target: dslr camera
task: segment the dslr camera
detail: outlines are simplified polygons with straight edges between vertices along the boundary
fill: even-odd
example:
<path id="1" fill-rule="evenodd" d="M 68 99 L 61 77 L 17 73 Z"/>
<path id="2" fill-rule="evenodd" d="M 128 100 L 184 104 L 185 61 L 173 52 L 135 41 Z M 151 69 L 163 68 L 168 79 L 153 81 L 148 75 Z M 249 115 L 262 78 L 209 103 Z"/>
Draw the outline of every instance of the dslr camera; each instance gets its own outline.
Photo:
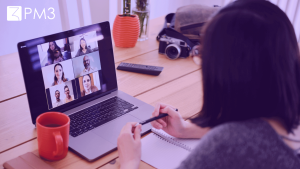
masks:
<path id="1" fill-rule="evenodd" d="M 159 39 L 159 48 L 158 52 L 167 56 L 168 58 L 173 60 L 179 58 L 186 58 L 190 56 L 190 46 L 184 41 L 180 39 L 175 38 L 164 35 Z"/>

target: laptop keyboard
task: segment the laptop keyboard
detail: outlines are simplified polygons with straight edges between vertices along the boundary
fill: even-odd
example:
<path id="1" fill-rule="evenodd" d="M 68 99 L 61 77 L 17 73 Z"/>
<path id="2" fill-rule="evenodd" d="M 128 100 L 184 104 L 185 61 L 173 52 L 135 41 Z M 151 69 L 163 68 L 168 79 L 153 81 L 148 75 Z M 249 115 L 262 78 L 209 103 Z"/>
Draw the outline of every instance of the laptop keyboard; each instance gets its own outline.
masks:
<path id="1" fill-rule="evenodd" d="M 93 129 L 99 126 L 112 120 L 125 114 L 138 108 L 139 107 L 134 107 L 134 105 L 127 102 L 115 96 L 115 97 L 109 99 L 85 109 L 73 114 L 69 116 L 70 118 L 70 135 L 74 137 L 76 137 Z"/>

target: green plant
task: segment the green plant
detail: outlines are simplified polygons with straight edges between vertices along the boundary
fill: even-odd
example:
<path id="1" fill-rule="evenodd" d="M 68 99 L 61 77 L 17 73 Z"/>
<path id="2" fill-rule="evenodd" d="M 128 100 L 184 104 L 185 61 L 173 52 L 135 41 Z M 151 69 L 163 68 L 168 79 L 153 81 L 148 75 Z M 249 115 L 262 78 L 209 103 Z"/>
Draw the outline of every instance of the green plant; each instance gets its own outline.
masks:
<path id="1" fill-rule="evenodd" d="M 145 34 L 147 34 L 147 26 L 149 17 L 147 9 L 148 4 L 148 0 L 136 0 L 136 7 L 137 11 L 134 12 L 134 14 L 138 15 L 140 23 L 140 34 L 139 36 L 140 38 L 144 30 L 144 24 L 146 20 L 145 30 Z"/>
<path id="2" fill-rule="evenodd" d="M 131 14 L 130 15 L 131 5 L 131 0 L 123 0 L 123 16 L 130 16 Z"/>

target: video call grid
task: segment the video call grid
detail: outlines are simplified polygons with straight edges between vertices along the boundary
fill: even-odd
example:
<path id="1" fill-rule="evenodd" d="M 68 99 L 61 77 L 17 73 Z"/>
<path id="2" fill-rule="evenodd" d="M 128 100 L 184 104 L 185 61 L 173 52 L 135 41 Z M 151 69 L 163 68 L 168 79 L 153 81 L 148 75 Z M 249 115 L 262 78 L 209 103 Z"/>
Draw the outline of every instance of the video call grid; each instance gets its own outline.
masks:
<path id="1" fill-rule="evenodd" d="M 100 58 L 97 41 L 92 49 L 86 39 L 80 38 L 79 42 L 80 42 L 78 51 L 74 51 L 74 44 L 70 44 L 70 39 L 76 39 L 76 37 L 80 36 L 84 37 L 84 34 L 71 37 L 50 42 L 43 44 L 48 44 L 47 56 L 48 61 L 43 67 L 43 60 L 40 60 L 41 64 L 47 97 L 48 105 L 49 109 L 59 106 L 99 90 L 101 90 L 100 85 L 99 72 L 97 71 L 101 70 Z M 49 78 L 52 74 L 53 79 L 53 83 L 49 86 L 49 84 L 46 85 L 45 79 Z M 55 51 L 51 53 L 51 54 L 56 55 L 56 60 L 51 60 L 50 54 L 48 52 L 50 50 Z M 61 41 L 65 42 L 62 48 L 57 45 L 56 41 Z M 62 93 L 63 91 L 66 95 L 64 99 L 61 99 Z M 76 84 L 76 80 L 80 82 L 78 87 Z M 68 72 L 69 76 L 65 76 L 65 72 Z M 74 74 L 80 70 L 80 74 Z M 54 71 L 54 75 L 49 72 Z M 96 36 L 96 32 L 94 31 L 94 36 Z M 81 60 L 82 65 L 79 65 L 80 61 Z M 87 86 L 89 90 L 85 90 Z M 40 50 L 39 51 L 39 55 L 41 55 Z M 60 81 L 56 79 L 61 78 Z M 73 46 L 73 52 L 71 49 Z M 91 65 L 91 61 L 94 63 Z M 38 47 L 42 45 L 41 43 Z M 64 65 L 66 65 L 64 69 Z"/>

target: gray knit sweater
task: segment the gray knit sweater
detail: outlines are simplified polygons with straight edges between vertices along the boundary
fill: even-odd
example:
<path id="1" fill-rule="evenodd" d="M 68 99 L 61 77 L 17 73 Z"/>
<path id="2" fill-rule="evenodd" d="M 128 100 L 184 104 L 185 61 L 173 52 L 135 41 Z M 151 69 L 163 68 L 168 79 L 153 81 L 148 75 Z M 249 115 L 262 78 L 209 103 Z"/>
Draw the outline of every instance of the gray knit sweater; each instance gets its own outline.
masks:
<path id="1" fill-rule="evenodd" d="M 295 151 L 294 151 L 285 144 L 281 138 L 267 122 L 259 119 L 250 120 L 241 122 L 232 122 L 220 125 L 214 128 L 201 139 L 198 145 L 184 161 L 180 164 L 179 169 L 257 169 L 300 169 L 300 158 L 298 158 Z"/>

